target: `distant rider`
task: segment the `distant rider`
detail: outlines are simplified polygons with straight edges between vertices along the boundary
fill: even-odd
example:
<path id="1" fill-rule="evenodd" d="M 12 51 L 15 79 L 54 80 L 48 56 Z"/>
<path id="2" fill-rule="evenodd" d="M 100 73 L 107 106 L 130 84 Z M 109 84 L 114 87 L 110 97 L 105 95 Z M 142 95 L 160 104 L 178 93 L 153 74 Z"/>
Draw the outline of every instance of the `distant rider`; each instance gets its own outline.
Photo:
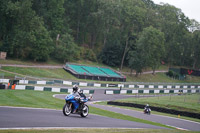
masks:
<path id="1" fill-rule="evenodd" d="M 150 104 L 146 104 L 145 109 L 149 109 L 150 108 L 149 105 Z"/>
<path id="2" fill-rule="evenodd" d="M 151 111 L 149 104 L 147 104 L 144 108 L 144 109 L 145 114 L 147 110 Z"/>

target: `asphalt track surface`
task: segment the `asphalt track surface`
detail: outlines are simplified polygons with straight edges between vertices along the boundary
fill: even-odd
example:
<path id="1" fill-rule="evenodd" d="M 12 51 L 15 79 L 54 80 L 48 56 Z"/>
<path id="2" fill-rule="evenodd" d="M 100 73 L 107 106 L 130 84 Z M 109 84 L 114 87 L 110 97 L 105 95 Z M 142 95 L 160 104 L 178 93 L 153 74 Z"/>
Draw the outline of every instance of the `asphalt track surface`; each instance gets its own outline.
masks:
<path id="1" fill-rule="evenodd" d="M 41 109 L 30 108 L 10 107 L 0 107 L 0 128 L 3 129 L 10 129 L 15 128 L 13 129 L 26 128 L 137 128 L 164 129 L 164 128 L 156 126 L 141 123 L 133 122 L 125 120 L 121 120 L 107 117 L 89 114 L 86 118 L 82 118 L 80 115 L 74 114 L 73 114 L 69 116 L 65 116 L 63 115 L 61 110 Z"/>
<path id="2" fill-rule="evenodd" d="M 154 116 L 153 111 L 151 115 L 147 115 L 142 112 L 138 111 L 128 110 L 130 109 L 125 109 L 114 107 L 102 105 L 94 104 L 91 102 L 99 101 L 115 100 L 120 99 L 131 97 L 136 97 L 132 95 L 121 95 L 117 94 L 113 95 L 107 95 L 103 94 L 104 90 L 95 90 L 92 101 L 87 103 L 89 104 L 88 105 L 106 110 L 114 112 L 119 113 L 130 116 L 134 117 L 151 121 L 174 127 L 178 129 L 196 131 L 200 131 L 200 123 L 187 120 L 171 117 L 159 115 L 155 115 Z M 65 99 L 63 98 L 67 95 L 55 95 L 55 97 L 62 99 Z"/>

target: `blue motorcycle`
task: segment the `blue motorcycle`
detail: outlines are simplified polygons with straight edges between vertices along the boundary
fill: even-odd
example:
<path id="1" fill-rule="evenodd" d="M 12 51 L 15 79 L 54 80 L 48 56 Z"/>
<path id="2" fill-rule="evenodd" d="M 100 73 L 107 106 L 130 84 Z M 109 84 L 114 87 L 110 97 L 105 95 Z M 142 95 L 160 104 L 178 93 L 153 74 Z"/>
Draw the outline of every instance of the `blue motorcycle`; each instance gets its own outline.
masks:
<path id="1" fill-rule="evenodd" d="M 86 117 L 87 116 L 89 112 L 89 108 L 85 103 L 89 100 L 91 99 L 84 97 L 77 98 L 72 94 L 69 95 L 68 94 L 65 98 L 66 103 L 63 108 L 63 113 L 65 116 L 69 116 L 71 113 L 75 114 L 79 114 L 83 117 Z"/>

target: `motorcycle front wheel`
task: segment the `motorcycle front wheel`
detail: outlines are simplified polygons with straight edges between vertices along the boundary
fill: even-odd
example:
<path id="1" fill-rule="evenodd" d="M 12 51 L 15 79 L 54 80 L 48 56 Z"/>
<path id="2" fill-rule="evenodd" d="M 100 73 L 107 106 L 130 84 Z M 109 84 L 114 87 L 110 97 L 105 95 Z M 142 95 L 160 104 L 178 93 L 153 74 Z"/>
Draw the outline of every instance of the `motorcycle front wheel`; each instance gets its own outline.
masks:
<path id="1" fill-rule="evenodd" d="M 88 115 L 89 111 L 89 107 L 85 104 L 84 105 L 82 111 L 80 115 L 83 117 L 86 117 Z"/>
<path id="2" fill-rule="evenodd" d="M 66 103 L 63 108 L 63 113 L 65 116 L 69 116 L 71 113 L 71 109 L 69 104 L 67 103 Z"/>

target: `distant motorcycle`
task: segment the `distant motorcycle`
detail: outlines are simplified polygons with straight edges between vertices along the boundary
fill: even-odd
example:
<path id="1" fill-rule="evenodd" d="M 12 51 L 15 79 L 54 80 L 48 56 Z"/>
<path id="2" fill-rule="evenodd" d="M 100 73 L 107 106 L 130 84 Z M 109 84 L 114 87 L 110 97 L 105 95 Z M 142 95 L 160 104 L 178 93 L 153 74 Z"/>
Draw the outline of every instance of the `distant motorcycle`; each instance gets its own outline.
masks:
<path id="1" fill-rule="evenodd" d="M 149 108 L 145 108 L 144 110 L 144 114 L 146 114 L 150 115 L 151 113 L 151 109 Z"/>
<path id="2" fill-rule="evenodd" d="M 66 103 L 63 108 L 63 113 L 65 116 L 69 116 L 71 113 L 75 114 L 79 114 L 82 116 L 80 117 L 85 117 L 87 116 L 89 112 L 89 107 L 85 104 L 89 99 L 90 101 L 90 96 L 89 98 L 83 97 L 82 97 L 78 100 L 76 100 L 76 97 L 72 94 L 68 95 L 65 98 Z"/>

